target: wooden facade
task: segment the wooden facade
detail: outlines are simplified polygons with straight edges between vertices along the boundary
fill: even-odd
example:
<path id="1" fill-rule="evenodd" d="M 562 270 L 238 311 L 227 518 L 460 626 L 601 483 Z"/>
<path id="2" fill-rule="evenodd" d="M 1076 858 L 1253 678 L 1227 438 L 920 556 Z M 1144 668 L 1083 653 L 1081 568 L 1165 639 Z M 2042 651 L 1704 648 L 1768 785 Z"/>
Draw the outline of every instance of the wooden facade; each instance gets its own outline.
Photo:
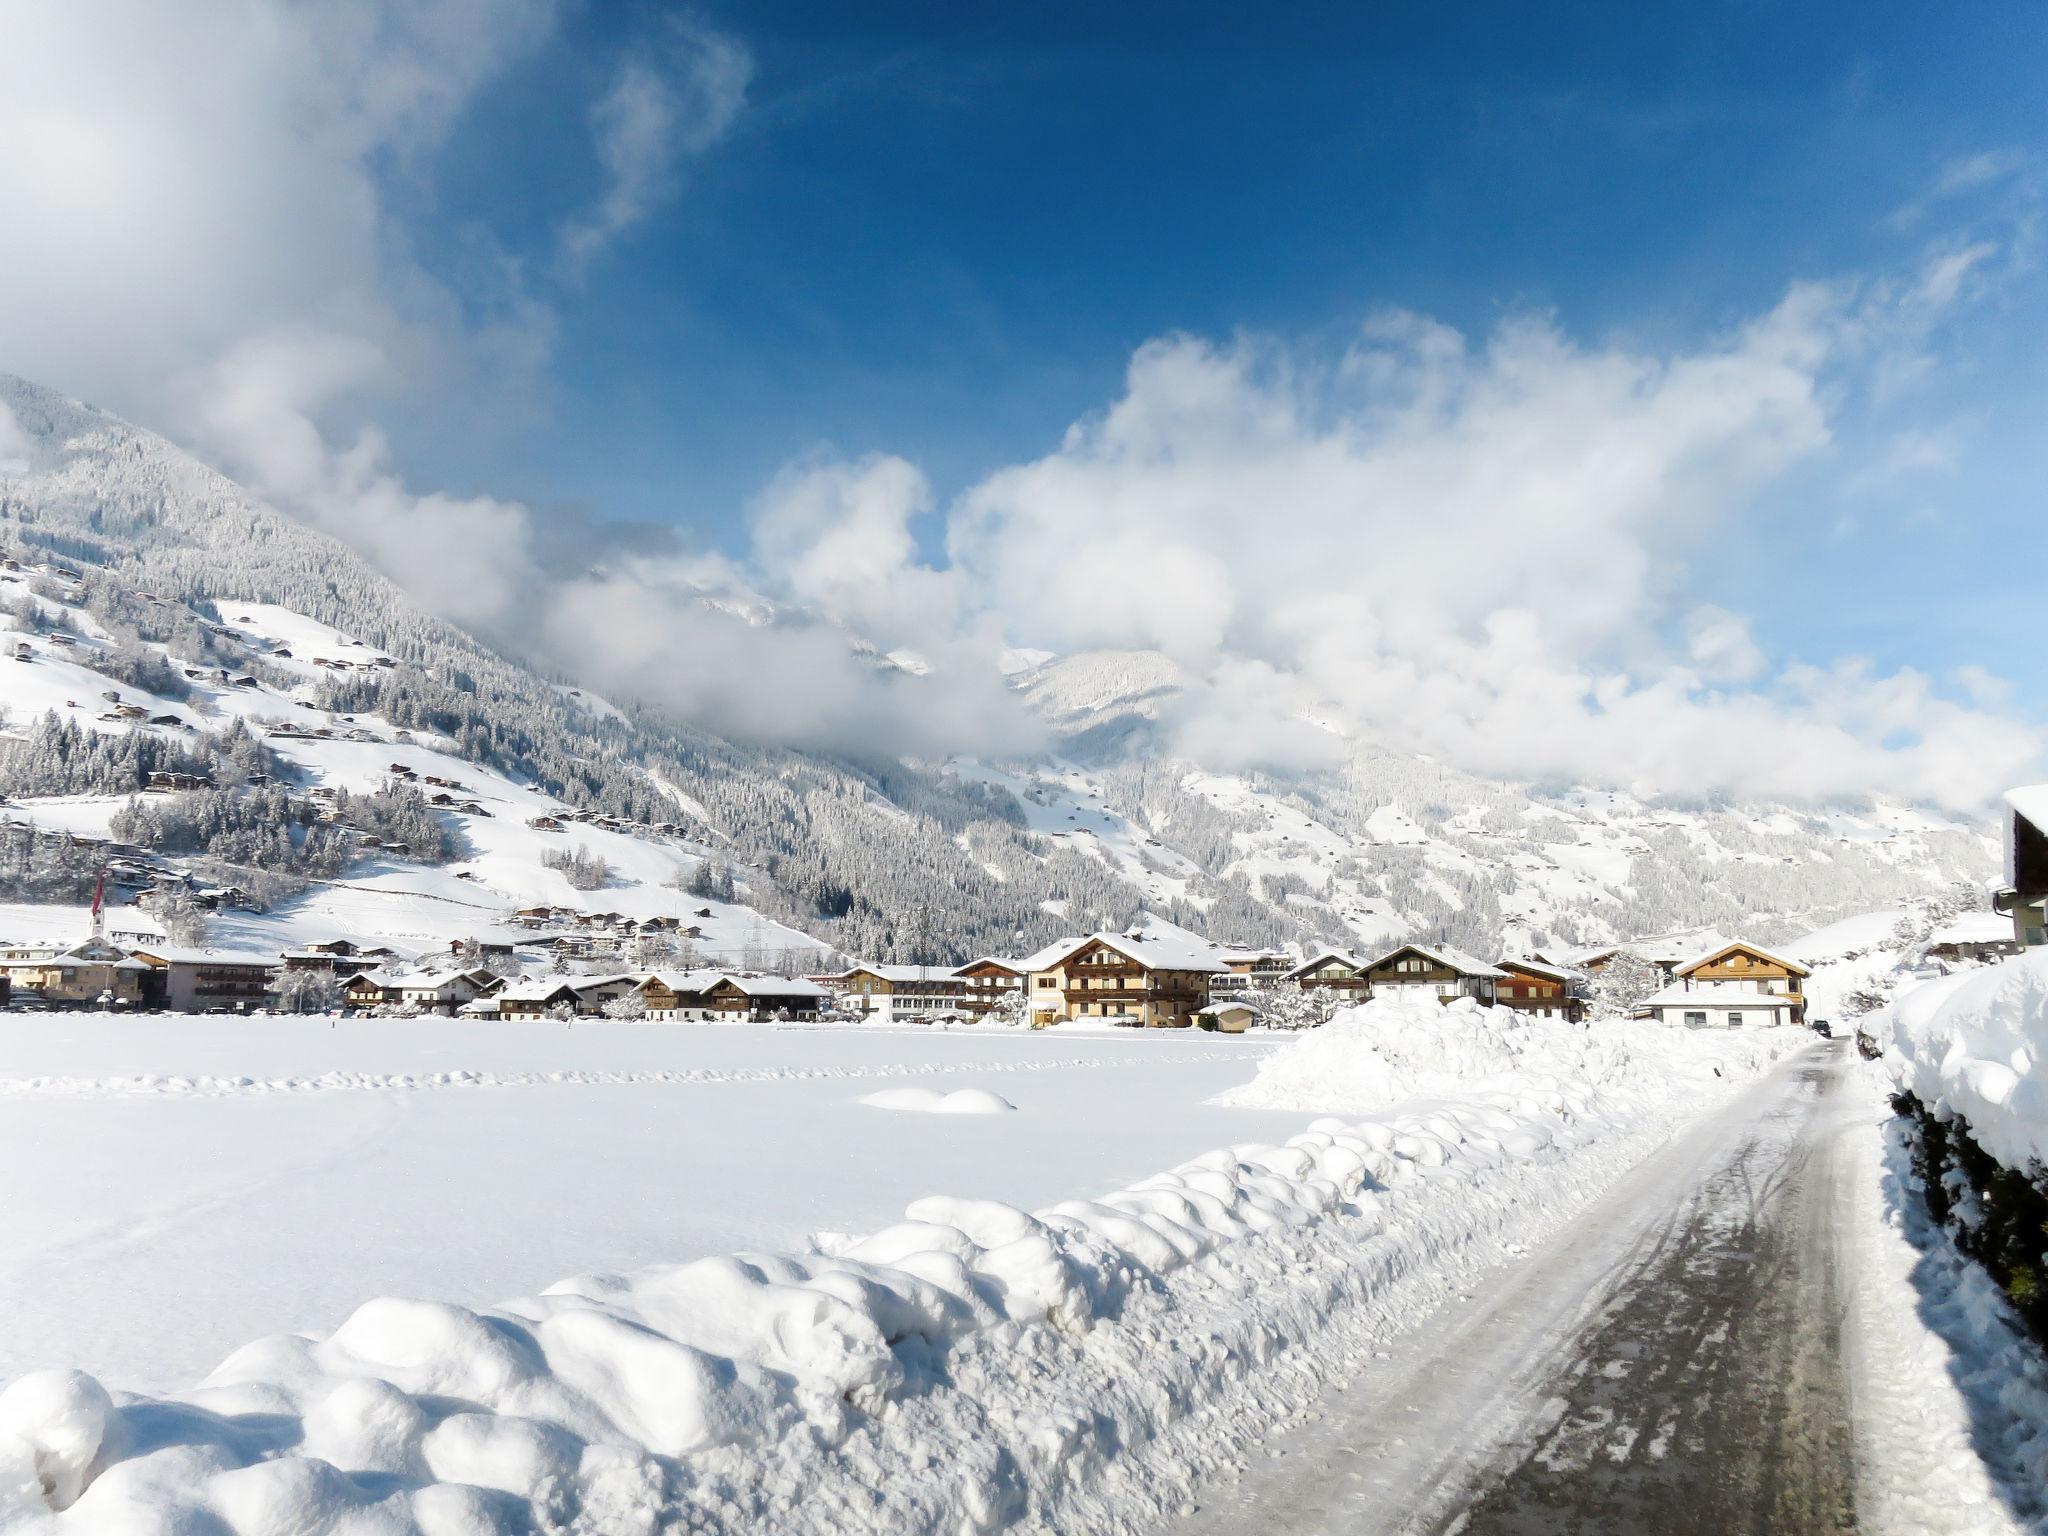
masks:
<path id="1" fill-rule="evenodd" d="M 1330 952 L 1309 961 L 1286 974 L 1302 990 L 1327 989 L 1356 994 L 1361 998 L 1370 991 L 1370 984 L 1360 964 L 1354 957 L 1337 952 Z"/>
<path id="2" fill-rule="evenodd" d="M 1802 983 L 1810 973 L 1807 967 L 1740 941 L 1726 944 L 1675 969 L 1674 983 L 1690 993 L 1697 993 L 1710 1000 L 1718 994 L 1751 994 L 1783 999 L 1789 1009 L 1790 1023 L 1804 1023 L 1806 1004 Z"/>
<path id="3" fill-rule="evenodd" d="M 1191 961 L 1180 965 L 1148 963 L 1141 945 L 1130 953 L 1111 937 L 1098 935 L 1085 941 L 1055 963 L 1031 974 L 1028 1006 L 1035 1022 L 1101 1022 L 1153 1028 L 1186 1028 L 1209 999 L 1210 977 L 1222 966 L 1202 967 Z"/>
<path id="4" fill-rule="evenodd" d="M 1489 1004 L 1495 1001 L 1496 969 L 1476 960 L 1468 960 L 1435 947 L 1404 944 L 1362 967 L 1370 995 L 1397 989 L 1427 989 L 1446 1003 L 1465 996 Z"/>
<path id="5" fill-rule="evenodd" d="M 1507 958 L 1497 962 L 1496 968 L 1505 973 L 1495 984 L 1495 1000 L 1497 1004 L 1536 1016 L 1559 1018 L 1572 1022 L 1582 1022 L 1587 1012 L 1584 981 L 1571 971 L 1526 959 Z"/>

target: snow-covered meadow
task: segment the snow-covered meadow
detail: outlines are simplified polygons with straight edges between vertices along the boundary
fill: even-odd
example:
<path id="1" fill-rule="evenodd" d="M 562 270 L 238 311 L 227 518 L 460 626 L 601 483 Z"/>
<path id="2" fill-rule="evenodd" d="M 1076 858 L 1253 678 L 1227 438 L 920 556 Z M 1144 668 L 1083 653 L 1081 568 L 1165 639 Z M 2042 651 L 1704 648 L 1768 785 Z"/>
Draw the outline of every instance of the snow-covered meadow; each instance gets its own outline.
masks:
<path id="1" fill-rule="evenodd" d="M 1286 1046 L 1254 1038 L 539 1026 L 524 1033 L 240 1024 L 150 1035 L 151 1021 L 64 1021 L 88 1037 L 0 1042 L 9 1165 L 37 1169 L 5 1219 L 32 1242 L 4 1279 L 6 1364 L 87 1368 L 24 1375 L 0 1399 L 0 1479 L 22 1516 L 59 1529 L 414 1532 L 719 1530 L 969 1531 L 1031 1522 L 1110 1531 L 1168 1513 L 1334 1376 L 1355 1370 L 1367 1337 L 1412 1323 L 1451 1289 L 1541 1239 L 1671 1133 L 1807 1043 L 1793 1031 L 1727 1037 L 1638 1026 L 1625 1039 L 1430 1000 L 1381 1002 Z M 865 1098 L 906 1088 L 998 1095 L 1015 1113 L 884 1113 Z M 163 1395 L 225 1355 L 201 1386 Z"/>
<path id="2" fill-rule="evenodd" d="M 33 1015 L 0 1020 L 0 1225 L 0 1380 L 44 1364 L 82 1365 L 123 1386 L 168 1389 L 193 1381 L 244 1339 L 282 1329 L 328 1328 L 367 1296 L 390 1292 L 480 1304 L 590 1269 L 626 1268 L 743 1248 L 800 1248 L 817 1229 L 864 1230 L 890 1221 L 909 1199 L 938 1190 L 1031 1204 L 1127 1181 L 1222 1141 L 1292 1133 L 1300 1118 L 1227 1112 L 1203 1101 L 1243 1079 L 1270 1042 L 1259 1037 L 704 1026 L 299 1018 L 219 1019 Z M 991 1090 L 1018 1108 L 1003 1115 L 887 1114 L 860 1101 L 899 1089 Z"/>

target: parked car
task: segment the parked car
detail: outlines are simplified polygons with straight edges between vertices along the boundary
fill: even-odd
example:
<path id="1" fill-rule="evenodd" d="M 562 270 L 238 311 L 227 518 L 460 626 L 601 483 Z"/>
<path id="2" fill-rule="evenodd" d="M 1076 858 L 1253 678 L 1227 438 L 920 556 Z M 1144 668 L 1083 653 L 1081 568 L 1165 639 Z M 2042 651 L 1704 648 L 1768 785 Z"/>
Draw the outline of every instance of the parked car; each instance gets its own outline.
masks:
<path id="1" fill-rule="evenodd" d="M 1827 1019 L 1816 1019 L 1812 1021 L 1812 1029 L 1823 1038 L 1833 1038 L 1831 1025 Z"/>

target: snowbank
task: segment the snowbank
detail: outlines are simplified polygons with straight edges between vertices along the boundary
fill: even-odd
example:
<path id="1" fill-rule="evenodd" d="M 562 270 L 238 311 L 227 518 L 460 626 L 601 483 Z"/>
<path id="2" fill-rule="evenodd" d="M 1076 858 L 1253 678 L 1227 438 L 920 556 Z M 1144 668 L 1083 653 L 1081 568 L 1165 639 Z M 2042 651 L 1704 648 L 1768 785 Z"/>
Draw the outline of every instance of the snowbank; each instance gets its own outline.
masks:
<path id="1" fill-rule="evenodd" d="M 558 1531 L 978 1532 L 1033 1519 L 1052 1528 L 1114 1530 L 1170 1512 L 1261 1430 L 1370 1355 L 1357 1329 L 1424 1312 L 1450 1287 L 1542 1235 L 1680 1125 L 1807 1040 L 1794 1030 L 1747 1038 L 1634 1028 L 1624 1041 L 1470 1005 L 1374 1005 L 1279 1052 L 1249 1093 L 1384 1104 L 1422 1089 L 1439 1102 L 1375 1119 L 1318 1121 L 1286 1143 L 1230 1145 L 1116 1192 L 1030 1212 L 990 1201 L 914 1200 L 898 1224 L 806 1254 L 743 1254 L 624 1274 L 588 1275 L 486 1311 L 393 1297 L 367 1302 L 329 1336 L 275 1336 L 237 1350 L 194 1390 L 166 1400 L 113 1394 L 79 1372 L 38 1372 L 0 1391 L 0 1528 L 64 1533 L 191 1530 L 240 1536 Z"/>
<path id="2" fill-rule="evenodd" d="M 868 1106 L 896 1111 L 945 1115 L 990 1115 L 1015 1111 L 1016 1105 L 989 1090 L 969 1088 L 946 1092 L 928 1088 L 908 1087 L 882 1090 L 862 1096 L 858 1102 Z"/>
<path id="3" fill-rule="evenodd" d="M 2000 964 L 1932 981 L 1905 994 L 1889 1009 L 1889 1039 L 1885 1059 L 1897 1086 L 1911 1092 L 1938 1117 L 1962 1116 L 1974 1141 L 2001 1164 L 2017 1170 L 2048 1161 L 2048 951 L 2038 951 Z"/>
<path id="4" fill-rule="evenodd" d="M 1694 1031 L 1644 1022 L 1574 1025 L 1462 999 L 1448 1006 L 1418 992 L 1414 995 L 1387 994 L 1343 1013 L 1262 1062 L 1252 1083 L 1219 1096 L 1218 1102 L 1239 1107 L 1360 1112 L 1437 1099 L 1484 1103 L 1525 1115 L 1581 1116 L 1612 1100 L 1653 1096 L 1665 1091 L 1674 1072 L 1707 1083 L 1729 1074 L 1752 1076 L 1811 1038 L 1802 1030 Z"/>

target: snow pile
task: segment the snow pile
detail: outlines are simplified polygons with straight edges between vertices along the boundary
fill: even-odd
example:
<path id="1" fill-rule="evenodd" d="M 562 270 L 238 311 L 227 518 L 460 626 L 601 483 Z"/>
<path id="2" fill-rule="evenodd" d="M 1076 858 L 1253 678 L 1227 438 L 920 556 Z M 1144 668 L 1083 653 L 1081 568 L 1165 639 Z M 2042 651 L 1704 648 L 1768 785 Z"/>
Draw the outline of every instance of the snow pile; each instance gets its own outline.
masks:
<path id="1" fill-rule="evenodd" d="M 1416 988 L 1407 993 L 1389 992 L 1340 1015 L 1265 1059 L 1251 1083 L 1220 1096 L 1218 1102 L 1241 1107 L 1359 1113 L 1427 1100 L 1478 1102 L 1520 1113 L 1577 1117 L 1591 1112 L 1603 1095 L 1661 1092 L 1674 1072 L 1710 1082 L 1718 1075 L 1752 1076 L 1811 1038 L 1802 1030 L 1702 1032 L 1646 1023 L 1576 1025 L 1462 999 L 1446 1004 Z"/>
<path id="2" fill-rule="evenodd" d="M 1930 982 L 1902 996 L 1889 1011 L 1890 1038 L 1885 1058 L 1897 1086 L 1911 1092 L 1938 1117 L 1959 1116 L 1968 1123 L 1971 1138 L 1999 1163 L 2016 1170 L 2048 1161 L 2048 951 L 2038 951 L 2007 962 Z"/>
<path id="3" fill-rule="evenodd" d="M 74 1372 L 36 1373 L 0 1391 L 0 1525 L 63 1533 L 187 1530 L 217 1536 L 466 1536 L 489 1532 L 982 1532 L 1031 1521 L 1048 1528 L 1116 1530 L 1170 1513 L 1262 1432 L 1371 1354 L 1369 1340 L 1545 1234 L 1684 1122 L 1805 1041 L 1793 1030 L 1750 1041 L 1654 1030 L 1626 1044 L 1588 1039 L 1575 1057 L 1554 1030 L 1486 1009 L 1428 1004 L 1429 1011 L 1380 1006 L 1285 1051 L 1296 1064 L 1260 1077 L 1270 1095 L 1317 1063 L 1377 1101 L 1421 1084 L 1442 1101 L 1374 1120 L 1321 1120 L 1284 1143 L 1230 1145 L 1098 1199 L 1067 1200 L 1035 1214 L 992 1201 L 922 1198 L 893 1226 L 800 1255 L 746 1254 L 569 1281 L 487 1311 L 391 1297 L 367 1302 L 329 1336 L 283 1335 L 246 1345 L 180 1398 L 128 1398 Z M 1423 1032 L 1397 1045 L 1371 1026 L 1399 1020 Z"/>
<path id="4" fill-rule="evenodd" d="M 927 1088 L 907 1087 L 882 1090 L 862 1096 L 858 1102 L 872 1107 L 905 1112 L 946 1115 L 990 1115 L 1014 1111 L 1017 1106 L 990 1090 L 969 1088 L 946 1092 Z"/>

